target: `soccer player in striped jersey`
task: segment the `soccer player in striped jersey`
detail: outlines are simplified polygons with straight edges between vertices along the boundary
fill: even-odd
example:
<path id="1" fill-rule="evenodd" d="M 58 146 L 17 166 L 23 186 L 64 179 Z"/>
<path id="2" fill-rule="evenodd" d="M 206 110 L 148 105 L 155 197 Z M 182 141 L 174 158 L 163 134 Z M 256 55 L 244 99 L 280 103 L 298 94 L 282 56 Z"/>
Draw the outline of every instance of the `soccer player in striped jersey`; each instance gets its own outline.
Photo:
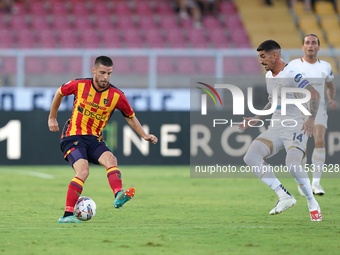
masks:
<path id="1" fill-rule="evenodd" d="M 334 77 L 331 66 L 328 62 L 318 59 L 317 54 L 320 48 L 320 42 L 318 37 L 314 34 L 309 34 L 304 37 L 302 49 L 305 57 L 293 60 L 288 64 L 291 65 L 297 70 L 313 84 L 313 86 L 318 92 L 320 96 L 320 102 L 319 109 L 316 116 L 314 126 L 314 135 L 315 147 L 312 156 L 313 175 L 312 184 L 312 190 L 315 195 L 323 196 L 326 193 L 320 183 L 322 172 L 326 157 L 325 144 L 325 135 L 327 127 L 327 121 L 328 117 L 327 112 L 327 105 L 325 101 L 325 87 L 328 100 L 328 104 L 332 110 L 337 109 L 337 104 L 335 100 L 336 91 L 333 82 Z M 306 157 L 304 157 L 302 165 L 305 165 L 307 161 Z M 304 194 L 298 185 L 299 193 L 304 196 Z"/>
<path id="2" fill-rule="evenodd" d="M 135 192 L 134 188 L 130 188 L 124 191 L 122 188 L 121 173 L 118 167 L 117 159 L 106 145 L 101 136 L 102 131 L 116 108 L 120 110 L 130 126 L 145 140 L 157 144 L 158 138 L 152 134 L 146 134 L 122 91 L 112 85 L 109 81 L 113 68 L 113 61 L 108 57 L 104 56 L 100 56 L 96 58 L 92 71 L 94 78 L 72 80 L 60 87 L 55 94 L 51 107 L 48 122 L 49 129 L 53 132 L 58 132 L 59 128 L 57 120 L 57 112 L 64 96 L 75 95 L 75 99 L 71 118 L 66 123 L 62 131 L 60 146 L 67 160 L 73 168 L 76 174 L 69 184 L 66 199 L 66 203 L 64 215 L 59 219 L 58 223 L 82 223 L 73 216 L 74 207 L 79 197 L 82 192 L 84 183 L 89 175 L 89 163 L 101 165 L 105 167 L 109 184 L 115 196 L 114 208 L 120 208 L 134 196 Z"/>

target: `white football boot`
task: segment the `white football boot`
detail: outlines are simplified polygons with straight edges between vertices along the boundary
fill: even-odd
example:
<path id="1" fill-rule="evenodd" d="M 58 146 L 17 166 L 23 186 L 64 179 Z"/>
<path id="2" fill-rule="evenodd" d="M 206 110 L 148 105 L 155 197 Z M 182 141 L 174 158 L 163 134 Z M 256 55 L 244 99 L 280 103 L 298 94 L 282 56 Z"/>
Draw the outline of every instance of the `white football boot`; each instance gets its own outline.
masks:
<path id="1" fill-rule="evenodd" d="M 269 213 L 271 215 L 279 214 L 292 207 L 295 206 L 296 202 L 296 199 L 292 196 L 290 197 L 278 200 L 275 206 Z"/>
<path id="2" fill-rule="evenodd" d="M 322 196 L 326 193 L 325 192 L 321 185 L 319 184 L 313 185 L 312 183 L 312 188 L 313 194 L 317 195 Z"/>

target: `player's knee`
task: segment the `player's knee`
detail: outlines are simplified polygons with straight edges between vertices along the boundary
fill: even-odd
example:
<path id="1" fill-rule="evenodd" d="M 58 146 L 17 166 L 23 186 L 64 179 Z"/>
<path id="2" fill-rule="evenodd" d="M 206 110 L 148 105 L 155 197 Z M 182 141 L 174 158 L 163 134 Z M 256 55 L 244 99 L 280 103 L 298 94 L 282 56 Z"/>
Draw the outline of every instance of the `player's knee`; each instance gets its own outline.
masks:
<path id="1" fill-rule="evenodd" d="M 297 176 L 303 172 L 304 172 L 302 167 L 301 164 L 304 154 L 300 149 L 294 148 L 292 148 L 287 151 L 286 160 L 286 165 L 290 172 L 294 177 Z"/>
<path id="2" fill-rule="evenodd" d="M 259 159 L 260 161 L 262 160 L 263 162 L 263 159 L 260 154 L 256 151 L 252 150 L 248 150 L 244 157 L 243 158 L 244 162 L 249 166 L 259 165 L 258 164 Z"/>
<path id="3" fill-rule="evenodd" d="M 264 160 L 263 159 L 270 154 L 270 152 L 268 148 L 265 144 L 260 141 L 254 140 L 256 141 L 253 141 L 243 159 L 246 164 L 250 166 L 254 166 L 262 164 Z"/>
<path id="4" fill-rule="evenodd" d="M 85 181 L 88 177 L 90 173 L 89 170 L 89 168 L 84 168 L 77 171 L 77 178 L 78 176 L 81 180 Z"/>
<path id="5" fill-rule="evenodd" d="M 99 160 L 98 160 L 100 164 L 107 168 L 112 166 L 116 166 L 118 165 L 117 158 L 109 151 L 104 152 L 100 157 Z"/>

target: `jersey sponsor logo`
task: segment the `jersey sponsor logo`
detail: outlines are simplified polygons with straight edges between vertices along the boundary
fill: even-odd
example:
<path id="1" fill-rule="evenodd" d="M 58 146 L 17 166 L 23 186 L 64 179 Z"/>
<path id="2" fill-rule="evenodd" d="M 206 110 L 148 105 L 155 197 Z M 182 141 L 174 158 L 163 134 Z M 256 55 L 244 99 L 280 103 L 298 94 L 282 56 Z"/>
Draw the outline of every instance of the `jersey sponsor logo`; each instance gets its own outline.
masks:
<path id="1" fill-rule="evenodd" d="M 94 102 L 90 102 L 85 99 L 84 99 L 82 103 L 86 105 L 90 106 L 94 108 L 102 110 L 106 110 L 106 107 L 102 107 L 95 103 Z"/>
<path id="2" fill-rule="evenodd" d="M 309 84 L 309 83 L 306 79 L 304 80 L 299 84 L 298 88 L 303 88 Z"/>
<path id="3" fill-rule="evenodd" d="M 77 109 L 79 113 L 80 112 L 82 115 L 84 111 L 84 108 L 80 106 L 79 105 Z"/>
<path id="4" fill-rule="evenodd" d="M 102 121 L 105 121 L 106 117 L 106 115 L 99 114 L 91 111 L 80 106 L 78 106 L 78 112 L 86 116 L 90 116 L 88 117 L 95 119 Z"/>
<path id="5" fill-rule="evenodd" d="M 99 114 L 88 110 L 86 109 L 85 108 L 84 114 L 85 116 L 89 116 L 91 118 L 96 119 L 100 121 L 103 121 L 104 122 L 106 118 L 106 115 Z"/>
<path id="6" fill-rule="evenodd" d="M 294 79 L 295 82 L 297 83 L 301 80 L 302 76 L 302 74 L 297 74 Z"/>

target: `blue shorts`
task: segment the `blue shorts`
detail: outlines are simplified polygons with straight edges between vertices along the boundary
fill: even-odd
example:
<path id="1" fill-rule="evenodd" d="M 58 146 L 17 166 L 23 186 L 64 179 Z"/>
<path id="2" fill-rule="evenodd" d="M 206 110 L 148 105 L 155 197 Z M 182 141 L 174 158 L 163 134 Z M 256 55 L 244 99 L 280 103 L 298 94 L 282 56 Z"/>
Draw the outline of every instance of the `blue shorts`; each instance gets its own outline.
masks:
<path id="1" fill-rule="evenodd" d="M 98 158 L 106 151 L 110 151 L 103 140 L 96 136 L 90 135 L 75 135 L 67 137 L 60 140 L 60 146 L 61 150 L 64 154 L 65 160 L 69 162 L 72 167 L 75 162 L 80 159 L 86 159 L 88 162 L 99 165 Z"/>

